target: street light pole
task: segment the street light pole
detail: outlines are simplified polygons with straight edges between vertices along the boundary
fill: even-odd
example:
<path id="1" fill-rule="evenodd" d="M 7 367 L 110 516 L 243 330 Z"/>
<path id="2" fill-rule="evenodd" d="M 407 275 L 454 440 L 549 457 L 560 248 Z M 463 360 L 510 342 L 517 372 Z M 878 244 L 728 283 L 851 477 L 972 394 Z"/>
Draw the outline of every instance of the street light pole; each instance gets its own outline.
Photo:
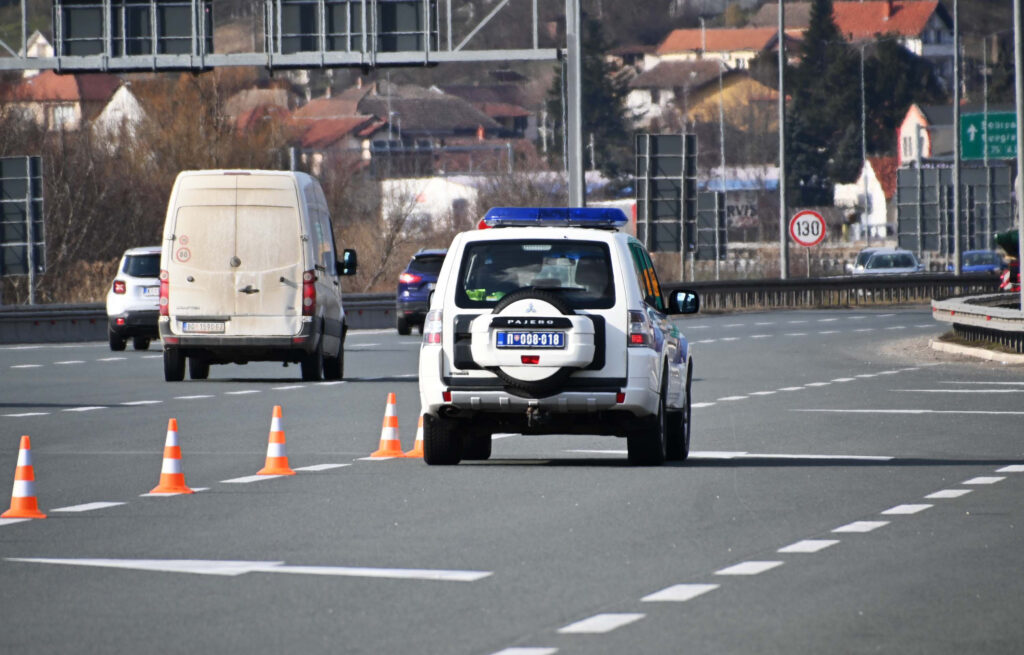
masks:
<path id="1" fill-rule="evenodd" d="M 864 210 L 862 216 L 862 226 L 865 230 L 867 247 L 871 245 L 870 205 L 868 191 L 866 140 L 866 112 L 865 89 L 865 64 L 864 60 L 866 43 L 862 43 L 860 47 L 860 79 L 861 113 L 861 138 L 862 172 L 864 203 Z"/>
<path id="2" fill-rule="evenodd" d="M 725 144 L 724 111 L 723 70 L 725 63 L 719 60 L 718 64 L 719 98 L 720 156 L 720 177 L 722 206 L 726 208 L 726 167 Z M 715 280 L 720 279 L 720 228 L 723 227 L 718 224 L 718 213 L 716 210 L 715 231 Z"/>
<path id="3" fill-rule="evenodd" d="M 1018 268 L 1024 260 L 1024 216 L 1024 203 L 1020 201 L 1024 196 L 1024 186 L 1020 172 L 1024 163 L 1024 121 L 1020 120 L 1024 113 L 1024 56 L 1024 46 L 1021 42 L 1024 38 L 1020 2 L 1014 2 L 1014 23 L 1015 45 L 1014 57 L 1015 69 L 1015 94 L 1016 114 L 1018 118 L 1016 122 L 1017 154 L 1017 192 Z M 1019 302 L 1022 316 L 1024 316 L 1024 285 L 1021 285 Z"/>
<path id="4" fill-rule="evenodd" d="M 779 199 L 780 261 L 780 279 L 787 279 L 789 266 L 788 247 L 788 230 L 786 194 L 785 137 L 785 87 L 784 83 L 785 57 L 784 1 L 779 0 L 778 7 L 778 110 L 779 132 Z"/>
<path id="5" fill-rule="evenodd" d="M 960 56 L 959 15 L 958 0 L 953 0 L 954 49 L 953 70 L 954 83 L 953 106 L 953 143 L 954 157 L 953 180 L 953 232 L 954 246 L 953 251 L 955 275 L 960 276 L 962 271 L 961 260 L 961 190 L 960 186 L 961 166 L 960 139 Z"/>

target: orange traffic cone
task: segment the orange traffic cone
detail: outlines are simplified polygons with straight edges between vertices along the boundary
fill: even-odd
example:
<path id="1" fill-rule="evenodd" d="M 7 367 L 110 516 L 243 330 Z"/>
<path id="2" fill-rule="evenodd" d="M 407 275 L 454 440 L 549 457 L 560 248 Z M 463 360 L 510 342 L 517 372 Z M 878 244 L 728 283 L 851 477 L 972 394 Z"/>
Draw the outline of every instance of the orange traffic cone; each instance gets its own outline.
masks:
<path id="1" fill-rule="evenodd" d="M 264 467 L 256 475 L 294 475 L 295 471 L 290 468 L 286 452 L 286 437 L 281 425 L 282 417 L 282 409 L 280 405 L 275 405 L 273 410 L 271 426 L 269 436 L 267 454 Z"/>
<path id="2" fill-rule="evenodd" d="M 169 419 L 164 451 L 161 474 L 159 484 L 149 493 L 186 494 L 191 494 L 195 492 L 186 485 L 181 463 L 181 450 L 179 446 L 177 432 L 178 426 L 175 418 Z"/>
<path id="3" fill-rule="evenodd" d="M 40 519 L 46 518 L 45 514 L 41 513 L 38 508 L 38 503 L 34 490 L 34 470 L 31 460 L 31 448 L 29 436 L 23 435 L 21 439 L 10 508 L 0 516 L 0 518 L 17 518 Z"/>
<path id="4" fill-rule="evenodd" d="M 399 430 L 398 421 L 396 413 L 396 397 L 394 393 L 388 393 L 387 402 L 380 439 L 379 449 L 370 455 L 370 457 L 377 458 L 404 457 L 399 438 Z"/>
<path id="5" fill-rule="evenodd" d="M 423 417 L 421 413 L 418 423 L 414 445 L 413 449 L 404 453 L 404 457 L 409 458 L 423 458 L 424 454 L 423 449 Z"/>

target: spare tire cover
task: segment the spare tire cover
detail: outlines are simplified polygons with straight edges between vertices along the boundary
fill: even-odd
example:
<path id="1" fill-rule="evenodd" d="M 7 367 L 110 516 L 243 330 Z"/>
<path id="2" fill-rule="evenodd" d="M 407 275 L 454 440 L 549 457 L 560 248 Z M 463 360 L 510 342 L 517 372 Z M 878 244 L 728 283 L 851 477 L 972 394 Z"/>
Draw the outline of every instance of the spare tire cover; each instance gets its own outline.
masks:
<path id="1" fill-rule="evenodd" d="M 568 303 L 558 293 L 537 289 L 522 289 L 506 296 L 496 305 L 492 312 L 478 316 L 470 324 L 472 357 L 478 365 L 492 371 L 511 386 L 533 392 L 549 391 L 576 370 L 586 367 L 593 361 L 595 351 L 593 323 L 588 316 L 576 314 Z M 498 348 L 497 343 L 497 332 L 522 330 L 532 332 L 559 332 L 564 334 L 564 348 L 546 347 Z M 525 355 L 540 357 L 537 364 L 524 364 L 521 359 Z"/>

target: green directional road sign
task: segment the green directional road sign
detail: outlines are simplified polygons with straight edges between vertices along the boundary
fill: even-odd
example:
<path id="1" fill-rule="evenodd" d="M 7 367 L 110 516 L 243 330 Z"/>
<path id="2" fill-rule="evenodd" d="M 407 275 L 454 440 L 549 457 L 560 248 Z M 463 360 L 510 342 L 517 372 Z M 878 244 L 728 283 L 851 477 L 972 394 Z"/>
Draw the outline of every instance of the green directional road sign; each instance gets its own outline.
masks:
<path id="1" fill-rule="evenodd" d="M 991 112 L 986 115 L 982 113 L 963 114 L 960 118 L 961 157 L 965 160 L 980 160 L 986 157 L 990 159 L 1006 159 L 1015 158 L 1017 153 L 1016 116 L 1014 112 Z"/>

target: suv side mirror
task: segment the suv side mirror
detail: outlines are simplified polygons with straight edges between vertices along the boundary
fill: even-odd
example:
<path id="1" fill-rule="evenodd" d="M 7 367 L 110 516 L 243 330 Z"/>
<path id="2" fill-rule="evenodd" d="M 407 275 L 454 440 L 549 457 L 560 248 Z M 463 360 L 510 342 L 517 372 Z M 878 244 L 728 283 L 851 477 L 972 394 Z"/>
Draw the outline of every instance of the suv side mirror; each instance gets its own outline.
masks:
<path id="1" fill-rule="evenodd" d="M 689 314 L 698 313 L 700 306 L 699 297 L 694 291 L 688 290 L 680 290 L 671 293 L 669 297 L 669 314 Z"/>
<path id="2" fill-rule="evenodd" d="M 346 276 L 353 275 L 357 272 L 357 268 L 358 264 L 356 251 L 352 249 L 345 249 L 343 252 L 343 258 L 336 263 L 336 268 L 340 275 Z"/>

